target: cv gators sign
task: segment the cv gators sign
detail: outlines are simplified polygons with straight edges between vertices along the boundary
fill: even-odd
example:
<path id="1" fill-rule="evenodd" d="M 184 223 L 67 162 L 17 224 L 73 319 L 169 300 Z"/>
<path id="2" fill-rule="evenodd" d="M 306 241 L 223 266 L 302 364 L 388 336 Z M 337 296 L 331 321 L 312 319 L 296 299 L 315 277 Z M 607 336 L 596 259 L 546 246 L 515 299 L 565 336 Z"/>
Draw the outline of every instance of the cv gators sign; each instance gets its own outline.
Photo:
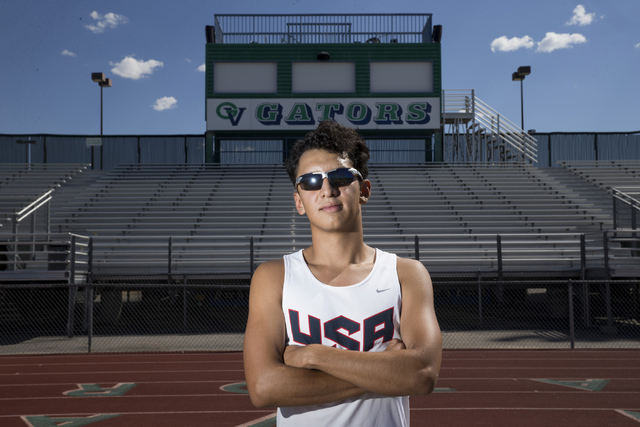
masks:
<path id="1" fill-rule="evenodd" d="M 440 113 L 439 98 L 380 98 L 344 99 L 209 99 L 207 105 L 207 129 L 213 131 L 281 130 L 314 129 L 320 121 L 331 119 L 348 126 L 363 129 L 407 130 L 422 129 L 438 129 L 440 125 Z"/>

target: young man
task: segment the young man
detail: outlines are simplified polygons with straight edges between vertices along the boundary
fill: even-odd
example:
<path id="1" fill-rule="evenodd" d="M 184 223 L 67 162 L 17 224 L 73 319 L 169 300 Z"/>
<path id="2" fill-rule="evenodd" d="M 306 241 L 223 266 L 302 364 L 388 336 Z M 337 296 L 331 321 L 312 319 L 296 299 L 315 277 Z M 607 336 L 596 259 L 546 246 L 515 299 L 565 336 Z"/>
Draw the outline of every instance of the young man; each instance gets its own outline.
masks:
<path id="1" fill-rule="evenodd" d="M 246 379 L 252 403 L 258 407 L 278 406 L 277 426 L 373 426 L 388 427 L 409 425 L 408 395 L 429 395 L 435 388 L 441 361 L 441 335 L 434 310 L 432 286 L 428 272 L 420 262 L 397 257 L 364 244 L 361 209 L 371 196 L 371 183 L 367 180 L 369 152 L 364 141 L 354 130 L 330 121 L 322 121 L 317 129 L 295 144 L 285 166 L 295 186 L 293 195 L 297 211 L 310 219 L 312 246 L 281 259 L 264 263 L 256 270 L 251 283 L 249 315 L 244 344 L 244 362 Z"/>

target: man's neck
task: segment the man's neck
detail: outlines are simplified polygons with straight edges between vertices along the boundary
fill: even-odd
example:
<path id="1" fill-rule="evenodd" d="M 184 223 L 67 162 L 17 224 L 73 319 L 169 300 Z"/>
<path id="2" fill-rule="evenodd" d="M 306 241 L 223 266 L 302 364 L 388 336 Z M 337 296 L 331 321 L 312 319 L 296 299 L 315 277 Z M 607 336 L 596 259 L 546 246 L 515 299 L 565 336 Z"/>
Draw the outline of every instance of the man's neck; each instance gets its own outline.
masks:
<path id="1" fill-rule="evenodd" d="M 371 262 L 375 250 L 364 244 L 362 230 L 350 232 L 325 232 L 317 230 L 313 230 L 312 235 L 312 246 L 304 251 L 305 258 L 308 264 L 319 266 L 336 268 L 340 269 L 349 266 Z"/>

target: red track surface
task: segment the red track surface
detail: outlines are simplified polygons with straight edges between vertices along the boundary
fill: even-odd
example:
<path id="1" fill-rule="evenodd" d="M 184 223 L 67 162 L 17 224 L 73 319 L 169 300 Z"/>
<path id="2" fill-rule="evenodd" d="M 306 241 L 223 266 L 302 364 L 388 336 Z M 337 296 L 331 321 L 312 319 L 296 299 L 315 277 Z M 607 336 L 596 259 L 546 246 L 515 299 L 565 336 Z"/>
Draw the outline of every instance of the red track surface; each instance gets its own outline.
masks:
<path id="1" fill-rule="evenodd" d="M 221 390 L 222 386 L 244 382 L 241 353 L 194 353 L 188 354 L 112 354 L 37 356 L 0 356 L 0 427 L 55 426 L 65 418 L 84 418 L 98 414 L 119 414 L 111 419 L 96 418 L 95 427 L 126 426 L 251 426 L 274 414 L 274 410 L 253 408 L 247 394 Z M 413 427 L 454 426 L 563 426 L 567 427 L 614 426 L 640 427 L 640 351 L 631 350 L 503 351 L 445 351 L 437 391 L 428 397 L 411 397 L 411 422 Z M 79 389 L 80 385 L 94 384 L 107 391 L 119 383 L 136 384 L 121 396 L 71 396 L 63 393 Z M 542 379 L 568 383 L 564 385 L 538 381 Z M 606 382 L 589 380 L 609 380 L 600 390 L 594 390 Z M 270 424 L 262 421 L 261 427 Z"/>

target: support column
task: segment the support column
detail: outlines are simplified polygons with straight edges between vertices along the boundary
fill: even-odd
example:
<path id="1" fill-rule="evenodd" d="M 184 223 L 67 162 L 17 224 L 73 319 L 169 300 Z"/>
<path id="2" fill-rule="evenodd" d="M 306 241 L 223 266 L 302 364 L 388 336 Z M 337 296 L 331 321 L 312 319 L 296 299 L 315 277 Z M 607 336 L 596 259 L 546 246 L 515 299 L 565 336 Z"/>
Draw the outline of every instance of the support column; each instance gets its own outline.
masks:
<path id="1" fill-rule="evenodd" d="M 443 160 L 443 132 L 444 131 L 440 130 L 434 132 L 435 138 L 434 156 L 434 161 L 438 162 L 442 162 Z"/>

